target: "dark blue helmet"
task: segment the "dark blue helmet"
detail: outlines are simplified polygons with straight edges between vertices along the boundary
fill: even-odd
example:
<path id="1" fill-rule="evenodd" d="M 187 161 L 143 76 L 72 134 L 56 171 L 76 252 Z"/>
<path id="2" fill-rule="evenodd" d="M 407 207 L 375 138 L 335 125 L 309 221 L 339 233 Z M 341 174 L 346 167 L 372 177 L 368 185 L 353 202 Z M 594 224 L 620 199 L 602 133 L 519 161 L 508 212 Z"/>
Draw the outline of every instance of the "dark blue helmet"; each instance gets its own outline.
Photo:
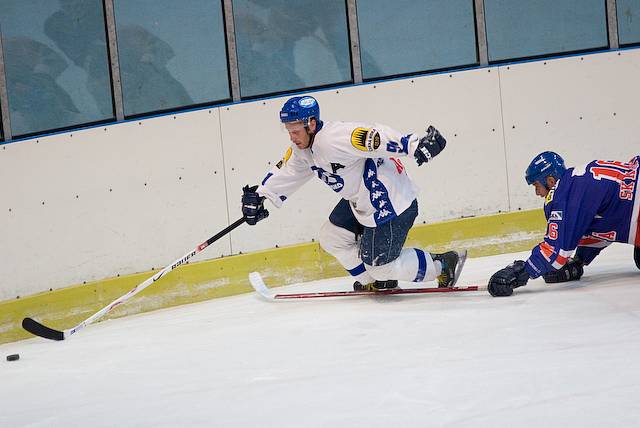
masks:
<path id="1" fill-rule="evenodd" d="M 525 177 L 527 184 L 531 185 L 537 181 L 546 187 L 546 177 L 551 176 L 558 180 L 565 173 L 566 169 L 564 161 L 561 156 L 554 152 L 548 151 L 539 154 L 533 159 L 526 170 Z"/>
<path id="2" fill-rule="evenodd" d="M 302 121 L 307 126 L 311 117 L 315 118 L 317 122 L 320 122 L 320 110 L 319 105 L 316 99 L 310 96 L 297 96 L 286 101 L 280 112 L 280 121 L 283 123 L 298 121 Z"/>

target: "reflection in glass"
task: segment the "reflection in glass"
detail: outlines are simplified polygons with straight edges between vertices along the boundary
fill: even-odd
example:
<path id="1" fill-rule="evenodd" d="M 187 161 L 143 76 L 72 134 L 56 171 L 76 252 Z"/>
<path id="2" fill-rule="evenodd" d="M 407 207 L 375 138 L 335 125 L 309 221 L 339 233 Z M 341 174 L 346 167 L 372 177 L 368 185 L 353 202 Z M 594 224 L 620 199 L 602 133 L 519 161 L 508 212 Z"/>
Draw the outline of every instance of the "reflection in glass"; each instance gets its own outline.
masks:
<path id="1" fill-rule="evenodd" d="M 2 33 L 10 119 L 13 137 L 112 119 L 114 116 L 112 102 L 102 1 L 98 0 L 32 0 L 28 1 L 12 0 L 0 0 L 0 26 Z"/>
<path id="2" fill-rule="evenodd" d="M 230 98 L 221 0 L 190 0 L 186 8 L 184 3 L 173 0 L 114 0 L 116 27 L 120 70 L 123 94 L 125 115 L 129 116 L 214 102 Z"/>
<path id="3" fill-rule="evenodd" d="M 619 43 L 621 45 L 626 45 L 640 43 L 640 0 L 616 0 L 616 5 L 618 25 Z"/>
<path id="4" fill-rule="evenodd" d="M 604 48 L 608 46 L 607 26 L 604 0 L 484 0 L 489 62 L 569 52 Z"/>
<path id="5" fill-rule="evenodd" d="M 430 1 L 398 0 L 392 2 L 387 0 L 358 0 L 357 4 L 358 22 L 363 78 L 367 79 L 475 64 L 478 62 L 477 56 L 473 2 L 468 0 L 434 0 Z"/>
<path id="6" fill-rule="evenodd" d="M 241 95 L 247 97 L 351 81 L 351 69 L 345 0 L 298 0 L 294 2 L 287 0 L 233 0 L 233 8 L 239 68 Z"/>

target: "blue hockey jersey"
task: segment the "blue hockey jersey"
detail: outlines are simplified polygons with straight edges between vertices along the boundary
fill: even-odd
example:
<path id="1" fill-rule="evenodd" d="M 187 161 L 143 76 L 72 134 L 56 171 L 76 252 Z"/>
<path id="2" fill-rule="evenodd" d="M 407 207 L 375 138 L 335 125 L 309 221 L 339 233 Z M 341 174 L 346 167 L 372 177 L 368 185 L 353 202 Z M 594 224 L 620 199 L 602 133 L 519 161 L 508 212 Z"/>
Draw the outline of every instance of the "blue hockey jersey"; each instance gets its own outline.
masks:
<path id="1" fill-rule="evenodd" d="M 555 269 L 560 269 L 577 248 L 576 254 L 588 265 L 602 249 L 614 242 L 628 243 L 640 246 L 639 222 L 640 202 L 638 179 L 640 160 L 639 155 L 627 162 L 595 160 L 583 166 L 568 169 L 551 190 L 545 200 L 544 210 L 547 221 L 547 228 L 544 241 L 534 248 L 524 267 L 532 279 Z"/>

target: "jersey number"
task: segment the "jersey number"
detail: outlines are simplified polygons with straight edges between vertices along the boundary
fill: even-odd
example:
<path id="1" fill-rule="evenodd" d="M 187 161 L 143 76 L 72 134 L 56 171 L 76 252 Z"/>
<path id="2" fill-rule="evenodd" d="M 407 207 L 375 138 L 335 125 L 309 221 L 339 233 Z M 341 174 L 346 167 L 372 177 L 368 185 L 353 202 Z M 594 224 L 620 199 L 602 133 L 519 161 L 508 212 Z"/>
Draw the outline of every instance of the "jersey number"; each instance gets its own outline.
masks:
<path id="1" fill-rule="evenodd" d="M 617 182 L 620 187 L 619 198 L 625 200 L 632 200 L 634 191 L 636 175 L 636 165 L 614 161 L 607 161 L 599 160 L 595 162 L 596 166 L 591 166 L 590 171 L 594 178 L 598 180 L 605 179 L 611 180 Z"/>

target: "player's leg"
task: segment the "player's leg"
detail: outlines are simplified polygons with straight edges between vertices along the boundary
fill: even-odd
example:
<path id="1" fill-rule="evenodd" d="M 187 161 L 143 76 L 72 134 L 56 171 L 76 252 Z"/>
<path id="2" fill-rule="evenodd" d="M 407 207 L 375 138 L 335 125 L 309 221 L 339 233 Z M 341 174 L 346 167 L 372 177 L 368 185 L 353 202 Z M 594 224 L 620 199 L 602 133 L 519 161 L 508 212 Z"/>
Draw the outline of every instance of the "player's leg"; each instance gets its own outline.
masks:
<path id="1" fill-rule="evenodd" d="M 408 249 L 402 250 L 408 233 L 417 215 L 417 201 L 414 201 L 410 207 L 393 219 L 374 228 L 365 227 L 363 233 L 360 244 L 360 256 L 370 274 L 376 280 L 373 285 L 375 289 L 396 288 L 398 280 L 413 280 L 420 269 L 420 260 L 422 263 L 422 272 L 426 271 L 429 263 L 429 272 L 434 272 L 435 268 L 430 256 L 420 250 Z M 364 285 L 354 284 L 354 289 L 371 289 Z M 418 260 L 417 251 L 421 253 L 422 259 Z"/>
<path id="2" fill-rule="evenodd" d="M 434 280 L 441 272 L 440 264 L 436 267 L 430 254 L 420 249 L 414 248 L 403 248 L 408 232 L 412 226 L 417 215 L 417 204 L 415 200 L 410 207 L 395 218 L 374 228 L 365 227 L 362 236 L 360 246 L 360 255 L 369 273 L 378 281 L 400 280 L 417 282 Z"/>
<path id="3" fill-rule="evenodd" d="M 338 261 L 352 276 L 355 281 L 364 284 L 373 283 L 374 279 L 366 270 L 364 265 L 359 256 L 359 251 L 358 238 L 362 233 L 363 227 L 357 221 L 351 210 L 348 201 L 342 199 L 333 210 L 329 217 L 329 220 L 321 227 L 319 235 L 319 242 L 322 248 L 338 260 Z"/>
<path id="4" fill-rule="evenodd" d="M 412 226 L 418 211 L 417 204 L 415 200 L 410 207 L 394 219 L 375 228 L 364 228 L 361 244 L 361 257 L 372 277 L 379 281 L 398 280 L 418 282 L 433 280 L 444 274 L 442 286 L 449 286 L 455 279 L 454 273 L 458 262 L 458 254 L 454 252 L 434 256 L 418 248 L 403 248 L 409 230 Z"/>

